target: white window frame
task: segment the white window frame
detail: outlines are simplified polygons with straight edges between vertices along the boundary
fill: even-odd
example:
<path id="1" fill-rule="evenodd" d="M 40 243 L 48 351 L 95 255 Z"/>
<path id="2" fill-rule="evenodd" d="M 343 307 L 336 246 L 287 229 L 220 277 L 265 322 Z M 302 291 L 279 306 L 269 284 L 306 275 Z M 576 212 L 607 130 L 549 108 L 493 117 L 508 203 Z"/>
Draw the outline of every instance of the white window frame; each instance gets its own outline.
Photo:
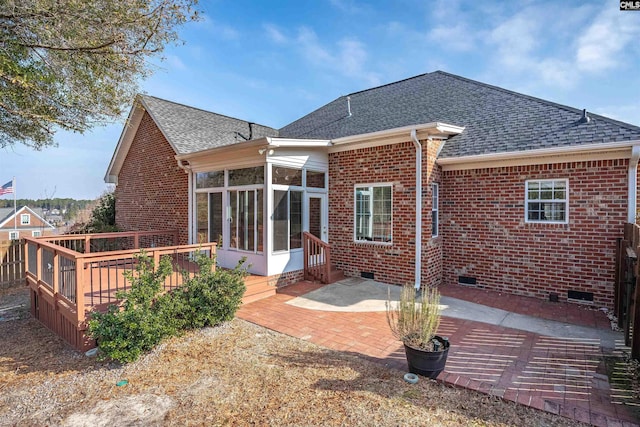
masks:
<path id="1" fill-rule="evenodd" d="M 354 197 L 353 204 L 354 208 L 353 213 L 353 239 L 355 243 L 373 244 L 378 245 L 391 246 L 393 242 L 393 183 L 387 182 L 385 183 L 377 183 L 355 184 L 353 192 Z M 389 228 L 390 226 L 390 241 L 362 240 L 357 238 L 357 200 L 356 193 L 358 189 L 369 189 L 373 193 L 373 187 L 389 187 L 391 191 L 390 193 L 391 201 L 391 218 Z M 373 213 L 372 211 L 369 220 L 369 229 L 373 230 Z M 373 210 L 373 197 L 370 205 Z"/>
<path id="2" fill-rule="evenodd" d="M 41 237 L 42 233 L 40 230 L 33 230 L 32 233 L 32 237 Z"/>
<path id="3" fill-rule="evenodd" d="M 432 195 L 432 237 L 438 237 L 439 233 L 439 183 L 431 183 Z M 434 226 L 433 221 L 434 215 L 435 213 L 435 234 L 434 231 Z"/>
<path id="4" fill-rule="evenodd" d="M 533 179 L 525 181 L 524 214 L 525 223 L 554 224 L 568 224 L 569 220 L 569 180 L 566 178 L 559 178 L 555 179 Z M 561 203 L 565 203 L 565 217 L 563 221 L 553 220 L 529 220 L 529 202 L 538 202 L 542 203 L 546 202 Z M 548 183 L 551 182 L 565 182 L 565 199 L 529 199 L 529 185 L 532 183 Z"/>
<path id="5" fill-rule="evenodd" d="M 21 214 L 20 217 L 20 224 L 23 225 L 30 225 L 30 214 Z"/>
<path id="6" fill-rule="evenodd" d="M 9 240 L 18 240 L 19 238 L 19 232 L 17 231 L 9 231 Z"/>

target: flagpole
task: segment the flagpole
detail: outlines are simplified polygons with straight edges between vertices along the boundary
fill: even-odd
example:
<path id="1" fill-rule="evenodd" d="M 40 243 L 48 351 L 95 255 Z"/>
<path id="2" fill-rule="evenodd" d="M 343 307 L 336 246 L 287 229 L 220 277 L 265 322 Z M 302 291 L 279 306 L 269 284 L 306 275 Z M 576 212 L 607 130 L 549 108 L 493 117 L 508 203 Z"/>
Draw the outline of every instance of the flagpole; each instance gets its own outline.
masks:
<path id="1" fill-rule="evenodd" d="M 17 231 L 17 199 L 15 181 L 15 175 L 12 179 L 12 183 L 14 198 L 14 231 L 18 232 Z"/>

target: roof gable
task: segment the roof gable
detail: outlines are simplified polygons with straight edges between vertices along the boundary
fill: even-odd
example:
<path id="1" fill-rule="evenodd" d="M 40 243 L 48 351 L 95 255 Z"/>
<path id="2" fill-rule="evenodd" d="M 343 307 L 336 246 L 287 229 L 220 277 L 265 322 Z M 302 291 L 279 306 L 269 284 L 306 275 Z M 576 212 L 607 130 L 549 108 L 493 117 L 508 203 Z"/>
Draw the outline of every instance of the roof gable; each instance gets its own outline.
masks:
<path id="1" fill-rule="evenodd" d="M 19 215 L 23 213 L 29 213 L 34 216 L 40 221 L 48 227 L 54 229 L 55 227 L 43 218 L 43 213 L 41 208 L 33 209 L 27 206 L 22 206 L 15 211 L 15 217 L 19 218 Z M 13 221 L 14 215 L 14 208 L 0 208 L 0 228 L 4 227 L 8 223 Z M 18 219 L 18 223 L 20 222 Z"/>
<path id="2" fill-rule="evenodd" d="M 216 148 L 265 137 L 279 136 L 277 130 L 266 126 L 230 117 L 146 95 L 140 95 L 143 106 L 149 113 L 172 146 L 177 154 L 187 154 L 212 148 Z"/>
<path id="3" fill-rule="evenodd" d="M 429 122 L 446 122 L 466 128 L 461 134 L 449 138 L 439 154 L 441 158 L 465 156 L 606 142 L 627 141 L 640 139 L 640 127 L 624 123 L 601 116 L 589 114 L 591 119 L 588 123 L 579 123 L 583 111 L 442 72 L 437 71 L 382 86 L 343 96 L 279 130 L 281 137 L 316 138 L 332 139 Z"/>
<path id="4" fill-rule="evenodd" d="M 138 95 L 131 110 L 104 178 L 107 183 L 117 183 L 117 177 L 136 133 L 145 111 L 149 114 L 177 155 L 181 155 L 231 145 L 253 139 L 279 135 L 277 130 L 266 126 L 226 116 L 147 95 Z"/>

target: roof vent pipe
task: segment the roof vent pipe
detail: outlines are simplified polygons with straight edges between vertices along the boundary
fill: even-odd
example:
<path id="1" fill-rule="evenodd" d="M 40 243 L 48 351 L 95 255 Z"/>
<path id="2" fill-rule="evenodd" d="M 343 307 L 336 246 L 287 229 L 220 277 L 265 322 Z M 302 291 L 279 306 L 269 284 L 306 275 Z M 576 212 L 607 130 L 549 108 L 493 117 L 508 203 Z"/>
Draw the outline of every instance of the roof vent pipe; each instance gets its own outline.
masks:
<path id="1" fill-rule="evenodd" d="M 591 119 L 590 118 L 587 113 L 586 109 L 583 109 L 581 118 L 579 119 L 578 123 L 589 123 Z"/>
<path id="2" fill-rule="evenodd" d="M 347 96 L 347 105 L 348 113 L 348 117 L 351 117 L 352 115 L 351 109 L 350 96 Z"/>

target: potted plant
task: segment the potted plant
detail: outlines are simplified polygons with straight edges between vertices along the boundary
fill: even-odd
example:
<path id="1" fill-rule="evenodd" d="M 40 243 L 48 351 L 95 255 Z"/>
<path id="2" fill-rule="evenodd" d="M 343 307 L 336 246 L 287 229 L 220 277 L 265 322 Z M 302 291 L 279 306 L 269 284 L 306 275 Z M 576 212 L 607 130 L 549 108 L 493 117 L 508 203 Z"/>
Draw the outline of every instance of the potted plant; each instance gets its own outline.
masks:
<path id="1" fill-rule="evenodd" d="M 389 296 L 386 306 L 387 320 L 393 335 L 399 340 L 403 342 L 408 365 L 409 372 L 435 379 L 444 368 L 450 346 L 448 339 L 436 335 L 437 330 L 440 323 L 440 309 L 439 305 L 440 295 L 436 288 L 427 288 L 423 290 L 420 296 L 416 302 L 416 289 L 412 286 L 404 286 L 400 295 L 400 300 L 396 303 L 392 303 Z"/>

